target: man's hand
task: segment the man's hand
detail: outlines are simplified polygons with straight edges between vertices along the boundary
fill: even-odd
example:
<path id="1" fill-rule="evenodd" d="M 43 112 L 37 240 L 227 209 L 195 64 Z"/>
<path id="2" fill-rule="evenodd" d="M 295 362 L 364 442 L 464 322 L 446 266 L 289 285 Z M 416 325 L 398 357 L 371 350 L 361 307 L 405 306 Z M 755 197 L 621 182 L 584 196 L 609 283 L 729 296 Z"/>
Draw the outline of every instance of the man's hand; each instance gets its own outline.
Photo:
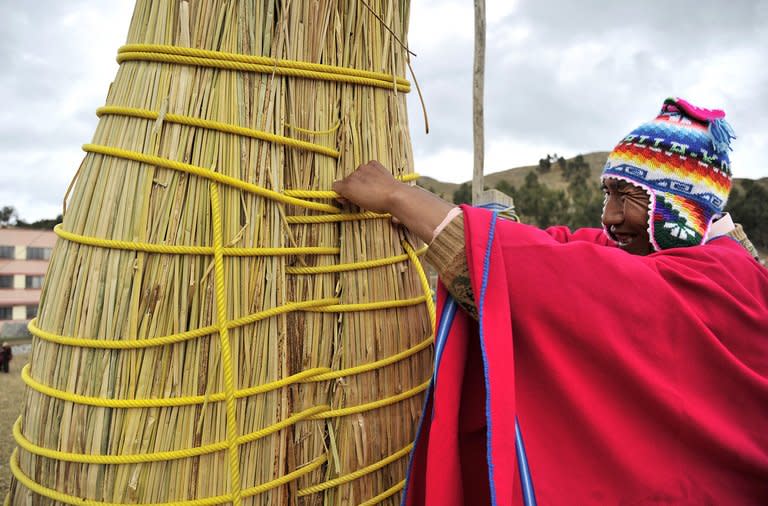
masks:
<path id="1" fill-rule="evenodd" d="M 333 189 L 340 195 L 342 199 L 351 202 L 359 207 L 373 212 L 386 213 L 391 212 L 396 193 L 408 187 L 406 185 L 397 181 L 383 165 L 377 161 L 371 161 L 360 166 L 352 173 L 341 180 L 334 182 Z"/>
<path id="2" fill-rule="evenodd" d="M 333 190 L 339 194 L 342 200 L 346 200 L 364 209 L 375 212 L 392 214 L 393 221 L 401 223 L 428 244 L 432 239 L 434 230 L 442 221 L 453 206 L 427 191 L 397 181 L 383 165 L 376 161 L 372 161 L 357 168 L 352 174 L 333 184 Z"/>

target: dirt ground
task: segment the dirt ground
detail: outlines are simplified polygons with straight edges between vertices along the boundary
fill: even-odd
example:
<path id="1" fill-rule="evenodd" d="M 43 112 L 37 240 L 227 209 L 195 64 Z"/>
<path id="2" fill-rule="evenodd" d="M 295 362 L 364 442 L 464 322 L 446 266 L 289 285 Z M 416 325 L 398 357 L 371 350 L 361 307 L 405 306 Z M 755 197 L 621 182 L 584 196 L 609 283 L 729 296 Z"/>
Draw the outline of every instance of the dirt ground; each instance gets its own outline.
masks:
<path id="1" fill-rule="evenodd" d="M 17 354 L 14 348 L 14 357 L 10 364 L 10 370 L 8 374 L 0 373 L 0 501 L 4 500 L 9 488 L 11 474 L 9 466 L 10 456 L 16 445 L 12 435 L 12 426 L 20 414 L 23 405 L 25 386 L 20 376 L 20 371 L 29 358 L 26 354 Z"/>

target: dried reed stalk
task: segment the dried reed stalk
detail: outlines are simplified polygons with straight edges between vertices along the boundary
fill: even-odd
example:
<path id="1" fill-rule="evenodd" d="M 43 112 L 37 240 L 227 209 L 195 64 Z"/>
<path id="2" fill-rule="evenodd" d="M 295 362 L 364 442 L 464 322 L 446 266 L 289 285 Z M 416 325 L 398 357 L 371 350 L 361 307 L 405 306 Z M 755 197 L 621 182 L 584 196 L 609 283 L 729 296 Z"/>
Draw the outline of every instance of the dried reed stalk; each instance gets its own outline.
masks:
<path id="1" fill-rule="evenodd" d="M 378 159 L 403 174 L 413 171 L 404 96 L 393 91 L 356 85 L 171 64 L 131 61 L 122 63 L 106 100 L 108 104 L 209 119 L 299 138 L 339 149 L 340 159 L 208 129 L 117 115 L 102 116 L 92 141 L 189 163 L 272 189 L 330 189 L 332 182 L 369 159 Z M 321 63 L 404 75 L 407 53 L 397 40 L 406 40 L 409 1 L 371 0 L 154 1 L 137 0 L 127 43 L 166 44 Z M 239 247 L 340 246 L 340 255 L 224 257 L 228 320 L 295 301 L 339 297 L 343 303 L 413 298 L 423 294 L 413 266 L 405 263 L 348 272 L 307 275 L 286 274 L 286 266 L 346 263 L 401 254 L 403 234 L 386 220 L 288 225 L 287 215 L 318 214 L 220 185 L 224 242 Z M 214 270 L 210 256 L 156 254 L 103 248 L 58 241 L 43 291 L 38 327 L 60 335 L 115 340 L 163 336 L 215 324 Z M 240 447 L 239 460 L 242 489 L 271 481 L 328 454 L 327 464 L 295 481 L 243 500 L 243 504 L 357 504 L 378 495 L 403 480 L 407 459 L 401 459 L 369 475 L 318 493 L 299 497 L 298 490 L 358 470 L 400 450 L 412 441 L 421 405 L 421 395 L 376 410 L 325 420 L 306 420 Z M 153 243 L 212 246 L 211 182 L 192 175 L 91 152 L 83 160 L 62 228 L 87 236 Z M 405 308 L 345 313 L 298 312 L 264 319 L 229 331 L 237 390 L 267 383 L 313 367 L 347 368 L 385 358 L 423 341 L 431 331 L 424 304 Z M 225 390 L 218 333 L 174 344 L 133 350 L 105 350 L 64 346 L 40 339 L 34 340 L 30 376 L 52 387 L 92 397 L 123 399 L 208 395 Z M 141 454 L 202 446 L 227 439 L 225 403 L 137 409 L 95 407 L 59 400 L 29 389 L 21 421 L 25 438 L 42 447 L 83 454 Z M 78 497 L 107 502 L 136 503 L 174 502 L 227 494 L 231 487 L 228 452 L 140 464 L 84 464 L 50 459 L 19 450 L 20 471 L 43 486 Z M 305 383 L 237 400 L 237 433 L 252 433 L 313 406 L 349 407 L 391 396 L 419 385 L 429 377 L 432 356 L 426 351 L 379 370 L 326 382 Z M 14 480 L 10 496 L 12 504 L 51 503 Z M 313 135 L 295 127 L 324 132 L 338 123 L 338 130 Z M 385 501 L 398 502 L 399 493 Z"/>

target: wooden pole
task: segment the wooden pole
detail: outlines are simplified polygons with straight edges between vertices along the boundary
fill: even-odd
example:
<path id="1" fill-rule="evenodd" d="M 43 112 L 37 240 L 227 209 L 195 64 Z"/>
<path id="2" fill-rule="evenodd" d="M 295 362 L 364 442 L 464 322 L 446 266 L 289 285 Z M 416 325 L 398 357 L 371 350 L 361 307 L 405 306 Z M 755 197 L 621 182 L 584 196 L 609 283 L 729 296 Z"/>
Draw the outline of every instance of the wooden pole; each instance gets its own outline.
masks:
<path id="1" fill-rule="evenodd" d="M 485 6 L 485 0 L 475 0 L 475 34 L 473 76 L 473 131 L 474 153 L 474 163 L 472 185 L 472 204 L 478 204 L 483 190 L 484 154 L 484 112 L 483 108 L 484 96 L 484 76 L 486 27 Z"/>

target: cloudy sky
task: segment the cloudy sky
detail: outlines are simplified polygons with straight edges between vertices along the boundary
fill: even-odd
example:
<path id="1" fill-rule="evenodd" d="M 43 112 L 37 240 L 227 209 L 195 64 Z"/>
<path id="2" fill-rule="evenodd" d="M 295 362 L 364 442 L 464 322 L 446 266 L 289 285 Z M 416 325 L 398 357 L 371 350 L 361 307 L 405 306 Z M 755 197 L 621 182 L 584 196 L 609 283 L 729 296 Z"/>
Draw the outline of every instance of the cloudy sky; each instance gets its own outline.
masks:
<path id="1" fill-rule="evenodd" d="M 486 75 L 486 173 L 534 163 L 548 153 L 570 156 L 610 148 L 632 128 L 654 116 L 666 96 L 677 95 L 705 108 L 724 108 L 738 136 L 731 159 L 736 177 L 768 177 L 768 2 L 760 0 L 647 0 L 641 3 L 604 0 L 487 0 L 488 33 Z M 104 103 L 106 91 L 117 70 L 115 51 L 124 43 L 134 0 L 0 0 L 0 165 L 6 176 L 0 186 L 0 205 L 14 205 L 26 221 L 58 215 L 63 194 L 83 155 L 80 146 L 90 140 L 96 125 L 95 109 Z M 417 77 L 424 93 L 431 126 L 430 135 L 424 135 L 424 124 L 415 92 L 409 98 L 411 131 L 418 173 L 456 182 L 469 180 L 472 172 L 471 83 L 473 32 L 473 2 L 469 0 L 413 0 L 409 38 Z"/>

